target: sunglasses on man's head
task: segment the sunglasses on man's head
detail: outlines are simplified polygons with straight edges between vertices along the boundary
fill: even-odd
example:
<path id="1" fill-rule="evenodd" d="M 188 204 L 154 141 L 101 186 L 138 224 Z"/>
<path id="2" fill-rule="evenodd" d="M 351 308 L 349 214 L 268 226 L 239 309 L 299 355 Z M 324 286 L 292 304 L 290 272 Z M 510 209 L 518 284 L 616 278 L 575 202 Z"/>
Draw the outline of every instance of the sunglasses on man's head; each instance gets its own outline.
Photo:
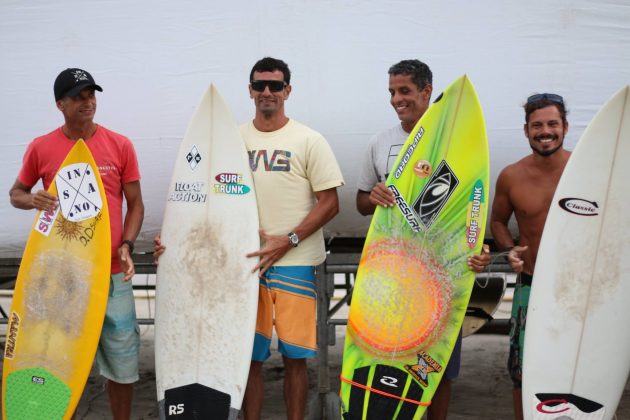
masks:
<path id="1" fill-rule="evenodd" d="M 263 92 L 268 85 L 270 92 L 280 92 L 285 88 L 286 84 L 284 81 L 276 80 L 253 80 L 250 82 L 253 90 L 259 92 Z"/>
<path id="2" fill-rule="evenodd" d="M 529 104 L 540 101 L 545 99 L 558 104 L 564 105 L 563 97 L 559 95 L 550 93 L 543 93 L 541 94 L 535 94 L 530 96 L 527 100 L 527 104 Z"/>

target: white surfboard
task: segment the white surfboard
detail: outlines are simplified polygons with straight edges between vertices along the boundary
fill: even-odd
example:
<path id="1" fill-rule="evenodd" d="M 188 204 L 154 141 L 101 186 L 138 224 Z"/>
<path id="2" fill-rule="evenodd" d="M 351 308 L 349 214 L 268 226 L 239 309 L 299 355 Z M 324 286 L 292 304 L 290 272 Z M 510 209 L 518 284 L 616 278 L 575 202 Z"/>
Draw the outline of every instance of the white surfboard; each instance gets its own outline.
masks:
<path id="1" fill-rule="evenodd" d="M 538 254 L 526 325 L 523 375 L 523 405 L 526 419 L 611 419 L 614 415 L 630 370 L 630 217 L 630 85 L 615 94 L 601 109 L 588 126 L 572 154 L 557 188 L 547 219 Z"/>
<path id="2" fill-rule="evenodd" d="M 250 272 L 257 261 L 244 255 L 259 249 L 257 203 L 245 145 L 231 114 L 215 86 L 210 86 L 193 116 L 179 150 L 168 195 L 161 236 L 167 249 L 160 259 L 157 273 L 155 332 L 156 380 L 161 419 L 235 419 L 240 409 L 248 375 L 254 338 L 259 281 L 257 275 Z"/>

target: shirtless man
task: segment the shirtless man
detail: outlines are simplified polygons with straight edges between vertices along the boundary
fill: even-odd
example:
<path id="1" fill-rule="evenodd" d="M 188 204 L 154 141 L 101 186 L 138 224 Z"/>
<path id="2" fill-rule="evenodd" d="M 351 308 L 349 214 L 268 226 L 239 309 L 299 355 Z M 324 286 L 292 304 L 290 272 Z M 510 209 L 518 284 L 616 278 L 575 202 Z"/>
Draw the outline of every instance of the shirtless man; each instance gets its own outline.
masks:
<path id="1" fill-rule="evenodd" d="M 525 112 L 525 120 L 524 131 L 533 153 L 503 169 L 498 178 L 492 210 L 491 223 L 491 230 L 499 250 L 509 250 L 508 260 L 513 270 L 519 274 L 515 288 L 512 310 L 508 367 L 514 386 L 513 394 L 516 419 L 523 419 L 521 392 L 521 383 L 525 322 L 530 289 L 538 250 L 543 229 L 551 202 L 561 175 L 571 153 L 563 148 L 563 141 L 569 127 L 566 117 L 567 112 L 562 96 L 549 93 L 531 95 L 524 106 Z M 508 228 L 508 222 L 513 212 L 517 222 L 520 238 L 517 247 Z"/>

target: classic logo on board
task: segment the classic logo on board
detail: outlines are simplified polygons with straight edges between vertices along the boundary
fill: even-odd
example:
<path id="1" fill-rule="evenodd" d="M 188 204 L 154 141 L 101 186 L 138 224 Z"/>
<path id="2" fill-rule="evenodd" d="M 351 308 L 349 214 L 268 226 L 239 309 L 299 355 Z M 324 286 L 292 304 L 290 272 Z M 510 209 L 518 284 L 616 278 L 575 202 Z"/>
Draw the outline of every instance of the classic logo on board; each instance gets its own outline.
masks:
<path id="1" fill-rule="evenodd" d="M 194 144 L 191 149 L 186 156 L 186 159 L 191 169 L 194 170 L 200 162 L 201 162 L 202 158 L 198 150 Z"/>
<path id="2" fill-rule="evenodd" d="M 393 185 L 389 185 L 388 188 L 393 192 L 395 200 L 399 209 L 409 225 L 413 232 L 420 232 L 420 225 L 414 213 L 405 200 L 401 195 L 397 188 Z"/>
<path id="3" fill-rule="evenodd" d="M 207 193 L 204 192 L 205 182 L 175 182 L 173 190 L 170 193 L 167 200 L 175 202 L 202 203 L 207 201 Z"/>
<path id="4" fill-rule="evenodd" d="M 251 188 L 246 185 L 242 184 L 243 180 L 242 174 L 234 173 L 221 173 L 217 175 L 216 174 L 215 179 L 220 184 L 214 184 L 214 192 L 219 194 L 242 195 L 246 194 L 250 192 Z"/>
<path id="5" fill-rule="evenodd" d="M 77 163 L 66 166 L 60 170 L 56 176 L 55 181 L 58 193 L 59 205 L 62 215 L 68 220 L 72 222 L 79 222 L 94 217 L 100 213 L 103 203 L 96 178 L 95 172 L 89 164 L 85 163 Z"/>
<path id="6" fill-rule="evenodd" d="M 414 137 L 413 141 L 407 148 L 395 172 L 395 178 L 399 179 L 402 173 L 410 159 L 413 153 L 420 141 L 423 136 L 425 131 L 423 127 L 420 127 L 419 130 Z"/>
<path id="7" fill-rule="evenodd" d="M 442 161 L 431 177 L 413 206 L 415 212 L 426 229 L 429 229 L 452 194 L 459 183 L 460 182 L 444 159 Z"/>
<path id="8" fill-rule="evenodd" d="M 577 198 L 564 198 L 559 200 L 558 205 L 564 210 L 573 214 L 584 216 L 594 216 L 598 215 L 598 206 L 597 202 L 593 201 L 593 202 L 583 199 Z"/>
<path id="9" fill-rule="evenodd" d="M 9 321 L 8 330 L 7 329 L 6 339 L 5 352 L 4 357 L 7 359 L 13 359 L 15 352 L 16 345 L 17 341 L 17 337 L 20 325 L 21 320 L 19 316 L 16 312 L 12 311 Z"/>
<path id="10" fill-rule="evenodd" d="M 480 234 L 480 226 L 482 222 L 480 216 L 482 212 L 485 201 L 485 194 L 483 184 L 481 180 L 477 180 L 474 185 L 470 195 L 467 215 L 466 228 L 467 242 L 470 249 L 475 248 Z"/>
<path id="11" fill-rule="evenodd" d="M 404 365 L 405 369 L 422 385 L 426 387 L 428 386 L 428 375 L 432 373 L 438 373 L 442 371 L 442 366 L 438 362 L 425 352 L 424 351 L 417 354 L 418 359 L 418 363 L 415 365 Z"/>

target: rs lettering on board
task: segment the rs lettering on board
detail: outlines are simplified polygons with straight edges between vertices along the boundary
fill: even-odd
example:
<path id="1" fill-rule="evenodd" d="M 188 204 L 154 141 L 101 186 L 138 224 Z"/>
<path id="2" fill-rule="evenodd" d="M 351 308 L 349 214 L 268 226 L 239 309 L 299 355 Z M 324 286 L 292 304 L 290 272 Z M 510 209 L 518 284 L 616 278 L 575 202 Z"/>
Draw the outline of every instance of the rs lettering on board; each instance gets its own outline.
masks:
<path id="1" fill-rule="evenodd" d="M 168 415 L 179 415 L 184 413 L 184 404 L 182 403 L 183 404 L 169 405 L 168 408 Z"/>

